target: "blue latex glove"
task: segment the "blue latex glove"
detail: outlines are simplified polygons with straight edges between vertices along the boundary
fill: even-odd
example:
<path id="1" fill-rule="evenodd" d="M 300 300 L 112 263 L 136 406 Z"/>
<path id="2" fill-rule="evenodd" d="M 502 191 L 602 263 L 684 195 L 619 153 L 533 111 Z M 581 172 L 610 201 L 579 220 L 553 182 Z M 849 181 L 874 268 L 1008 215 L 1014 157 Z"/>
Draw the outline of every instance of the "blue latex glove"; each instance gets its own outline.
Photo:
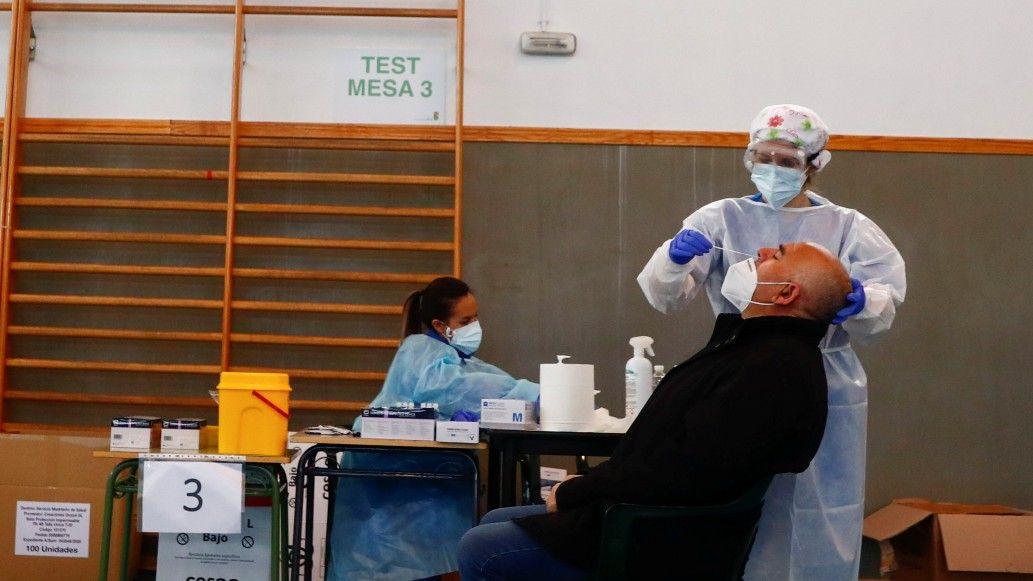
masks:
<path id="1" fill-rule="evenodd" d="M 862 311 L 865 305 L 865 297 L 864 288 L 860 281 L 855 278 L 851 278 L 852 291 L 846 295 L 847 302 L 846 306 L 839 310 L 832 322 L 832 324 L 838 325 L 843 323 L 846 319 Z"/>
<path id="2" fill-rule="evenodd" d="M 685 264 L 695 257 L 709 252 L 713 247 L 711 242 L 700 232 L 690 229 L 686 229 L 679 232 L 671 242 L 668 253 L 672 262 L 681 265 Z"/>
<path id="3" fill-rule="evenodd" d="M 454 421 L 475 422 L 479 421 L 480 415 L 479 413 L 461 409 L 453 413 L 449 421 Z"/>

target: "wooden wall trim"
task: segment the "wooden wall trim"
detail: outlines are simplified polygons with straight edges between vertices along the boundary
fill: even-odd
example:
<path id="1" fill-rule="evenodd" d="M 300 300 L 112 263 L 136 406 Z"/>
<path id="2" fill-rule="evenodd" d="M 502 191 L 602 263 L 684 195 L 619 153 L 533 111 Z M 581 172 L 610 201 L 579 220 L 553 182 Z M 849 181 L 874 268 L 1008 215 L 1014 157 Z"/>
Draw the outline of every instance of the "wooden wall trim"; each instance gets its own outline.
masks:
<path id="1" fill-rule="evenodd" d="M 678 146 L 743 148 L 747 143 L 746 132 L 716 132 L 550 128 L 467 126 L 463 130 L 464 141 L 471 142 L 551 143 L 576 144 Z M 1020 155 L 1033 155 L 1033 140 L 1013 139 L 989 139 L 888 136 L 832 135 L 828 149 L 842 151 L 985 154 Z"/>
<path id="2" fill-rule="evenodd" d="M 461 134 L 463 142 L 536 143 L 614 145 L 635 145 L 742 148 L 747 144 L 745 132 L 716 132 L 522 127 L 462 126 Z M 838 151 L 1033 155 L 1033 140 L 1021 139 L 943 138 L 936 137 L 893 136 L 833 135 L 828 148 Z M 223 137 L 229 134 L 229 123 L 221 121 L 82 119 L 60 119 L 26 118 L 21 121 L 20 131 L 27 133 L 75 133 Z M 387 126 L 254 122 L 241 122 L 241 137 L 281 137 L 302 135 L 313 139 L 366 138 L 439 141 L 454 138 L 454 126 Z"/>

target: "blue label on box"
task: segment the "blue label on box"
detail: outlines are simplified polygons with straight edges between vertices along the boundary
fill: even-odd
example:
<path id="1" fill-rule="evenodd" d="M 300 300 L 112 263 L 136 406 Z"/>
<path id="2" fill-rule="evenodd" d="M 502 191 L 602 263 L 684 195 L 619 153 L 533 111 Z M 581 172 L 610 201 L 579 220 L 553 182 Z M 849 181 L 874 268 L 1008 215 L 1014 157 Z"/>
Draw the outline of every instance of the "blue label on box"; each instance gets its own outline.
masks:
<path id="1" fill-rule="evenodd" d="M 362 417 L 406 418 L 404 419 L 437 419 L 437 411 L 429 408 L 404 408 L 383 407 L 379 408 L 364 408 L 362 411 Z"/>
<path id="2" fill-rule="evenodd" d="M 124 416 L 111 419 L 111 427 L 149 428 L 161 421 L 162 418 L 150 416 Z"/>

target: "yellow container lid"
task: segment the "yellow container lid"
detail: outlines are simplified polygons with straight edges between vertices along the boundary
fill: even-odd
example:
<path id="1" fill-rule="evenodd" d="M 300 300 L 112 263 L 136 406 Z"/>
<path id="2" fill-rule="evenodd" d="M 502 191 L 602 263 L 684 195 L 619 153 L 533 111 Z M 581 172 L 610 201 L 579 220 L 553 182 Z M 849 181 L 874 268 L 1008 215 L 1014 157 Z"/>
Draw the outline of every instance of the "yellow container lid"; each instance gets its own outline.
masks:
<path id="1" fill-rule="evenodd" d="M 235 372 L 221 372 L 218 389 L 235 390 L 256 390 L 254 389 L 273 391 L 291 391 L 289 384 L 289 375 L 281 373 Z"/>

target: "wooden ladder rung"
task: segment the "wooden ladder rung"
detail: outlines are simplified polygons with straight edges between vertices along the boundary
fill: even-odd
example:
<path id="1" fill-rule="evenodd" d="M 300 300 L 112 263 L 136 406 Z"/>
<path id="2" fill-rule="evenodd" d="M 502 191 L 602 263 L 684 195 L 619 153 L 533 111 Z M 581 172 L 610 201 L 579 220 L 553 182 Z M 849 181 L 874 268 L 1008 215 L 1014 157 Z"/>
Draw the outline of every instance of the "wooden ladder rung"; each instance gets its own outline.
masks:
<path id="1" fill-rule="evenodd" d="M 201 202 L 166 200 L 95 199 L 85 198 L 55 197 L 32 197 L 18 196 L 14 203 L 19 206 L 36 207 L 62 207 L 149 210 L 201 211 L 226 212 L 227 204 L 223 202 Z"/>
<path id="2" fill-rule="evenodd" d="M 234 6 L 225 4 L 219 5 L 187 4 L 142 4 L 120 3 L 71 3 L 49 2 L 30 2 L 27 8 L 33 12 L 74 12 L 97 13 L 136 13 L 191 14 L 234 14 Z"/>
<path id="3" fill-rule="evenodd" d="M 458 11 L 454 9 L 385 8 L 359 7 L 287 6 L 244 5 L 244 14 L 270 15 L 327 16 L 394 18 L 410 18 L 453 19 L 458 17 Z"/>
<path id="4" fill-rule="evenodd" d="M 263 301 L 232 301 L 232 308 L 236 310 L 269 311 L 306 312 L 351 314 L 388 315 L 400 315 L 402 311 L 401 306 L 387 305 L 371 305 L 322 303 Z"/>
<path id="5" fill-rule="evenodd" d="M 22 175 L 116 178 L 184 179 L 193 180 L 226 180 L 229 173 L 225 170 L 132 168 L 87 167 L 67 166 L 18 166 L 17 171 Z"/>
<path id="6" fill-rule="evenodd" d="M 69 425 L 11 422 L 3 422 L 2 427 L 3 433 L 30 433 L 36 435 L 41 434 L 74 435 L 102 436 L 106 437 L 109 432 L 110 428 L 106 426 L 82 425 Z"/>
<path id="7" fill-rule="evenodd" d="M 386 373 L 382 372 L 360 371 L 352 371 L 316 369 L 292 368 L 288 369 L 282 368 L 239 366 L 234 365 L 230 367 L 229 371 L 250 372 L 285 373 L 291 377 L 321 379 L 331 379 L 373 381 L 383 381 L 386 377 Z"/>
<path id="8" fill-rule="evenodd" d="M 90 306 L 118 306 L 141 307 L 186 308 L 223 309 L 223 301 L 219 300 L 193 299 L 180 299 L 136 297 L 94 296 L 67 295 L 18 294 L 11 294 L 10 303 L 31 304 L 52 304 Z"/>
<path id="9" fill-rule="evenodd" d="M 197 244 L 224 245 L 226 241 L 225 236 L 217 235 L 154 233 L 112 232 L 68 231 L 48 230 L 15 230 L 12 234 L 15 239 L 30 240 L 52 240 L 75 241 L 104 242 L 154 243 L 169 244 Z"/>
<path id="10" fill-rule="evenodd" d="M 101 404 L 196 407 L 212 407 L 217 404 L 209 397 L 182 397 L 91 394 L 61 391 L 9 390 L 4 393 L 6 399 L 29 401 L 38 401 L 72 403 L 79 404 Z"/>
<path id="11" fill-rule="evenodd" d="M 71 327 L 53 327 L 12 325 L 7 328 L 10 335 L 76 338 L 129 339 L 155 340 L 194 341 L 221 341 L 222 336 L 221 332 L 152 331 L 121 329 L 110 329 Z"/>
<path id="12" fill-rule="evenodd" d="M 222 277 L 225 269 L 218 267 L 147 266 L 76 263 L 51 263 L 18 261 L 11 263 L 11 270 L 18 271 L 72 273 L 120 274 L 129 275 L 158 275 L 181 276 L 203 276 Z"/>
<path id="13" fill-rule="evenodd" d="M 313 270 L 269 269 L 245 268 L 233 268 L 233 275 L 237 277 L 249 278 L 338 281 L 361 282 L 402 283 L 428 283 L 443 275 L 433 274 L 399 273 L 355 272 Z"/>
<path id="14" fill-rule="evenodd" d="M 341 411 L 360 411 L 368 406 L 369 402 L 333 400 L 293 400 L 289 401 L 291 410 L 315 410 L 320 411 L 324 410 Z"/>
<path id="15" fill-rule="evenodd" d="M 306 182 L 311 183 L 347 183 L 380 184 L 424 185 L 451 186 L 455 184 L 455 178 L 451 176 L 388 174 L 363 174 L 320 172 L 284 172 L 262 171 L 239 171 L 237 175 L 238 179 L 246 181 Z"/>
<path id="16" fill-rule="evenodd" d="M 450 242 L 393 241 L 361 240 L 347 240 L 304 238 L 271 237 L 238 236 L 234 238 L 234 243 L 239 246 L 263 246 L 338 249 L 373 250 L 445 251 L 453 251 L 454 245 Z"/>
<path id="17" fill-rule="evenodd" d="M 238 140 L 240 147 L 290 149 L 314 149 L 349 150 L 423 152 L 455 152 L 455 145 L 454 141 L 402 141 L 359 139 L 354 140 L 342 139 L 319 139 L 307 138 L 243 137 Z"/>
<path id="18" fill-rule="evenodd" d="M 7 366 L 25 368 L 81 370 L 112 371 L 143 372 L 174 373 L 211 374 L 219 373 L 221 368 L 217 365 L 174 364 L 129 363 L 121 362 L 69 360 L 38 359 L 28 358 L 9 358 L 5 361 Z"/>
<path id="19" fill-rule="evenodd" d="M 268 204 L 244 203 L 235 205 L 235 210 L 239 212 L 258 213 L 270 213 L 283 214 L 287 213 L 306 214 L 362 216 L 448 218 L 452 218 L 456 215 L 454 209 L 450 208 L 379 207 L 332 205 L 289 204 Z"/>
<path id="20" fill-rule="evenodd" d="M 230 123 L 226 121 L 199 121 L 165 120 L 75 118 L 47 118 L 27 117 L 20 120 L 18 125 L 20 133 L 42 133 L 63 134 L 90 139 L 95 135 L 138 136 L 175 136 L 198 137 L 220 137 L 228 141 Z"/>
<path id="21" fill-rule="evenodd" d="M 265 138 L 288 139 L 296 138 L 311 139 L 344 139 L 351 140 L 362 139 L 382 141 L 433 141 L 454 143 L 457 128 L 453 125 L 400 125 L 274 122 L 250 121 L 240 123 L 239 127 L 241 139 L 250 138 Z"/>
<path id="22" fill-rule="evenodd" d="M 129 405 L 188 407 L 215 407 L 215 401 L 208 397 L 144 396 L 89 394 L 61 391 L 8 390 L 4 392 L 4 399 L 26 401 L 40 401 L 60 403 L 85 404 Z M 291 399 L 290 408 L 294 410 L 314 410 L 359 411 L 368 406 L 368 402 L 333 400 L 299 400 Z M 63 429 L 46 424 L 18 424 L 4 423 L 5 431 L 14 431 L 31 430 L 33 426 L 57 430 Z M 107 432 L 109 428 L 90 426 L 87 429 L 94 429 L 99 432 Z"/>
<path id="23" fill-rule="evenodd" d="M 290 345 L 349 347 L 386 348 L 396 349 L 400 341 L 396 339 L 383 339 L 348 337 L 335 337 L 288 335 L 249 334 L 241 333 L 232 333 L 230 337 L 231 341 L 239 343 L 252 343 Z"/>
<path id="24" fill-rule="evenodd" d="M 184 145 L 205 146 L 227 146 L 229 142 L 227 137 L 219 137 L 184 135 L 129 135 L 107 134 L 77 133 L 43 133 L 21 132 L 18 137 L 21 142 L 51 143 L 102 144 L 151 145 L 165 145 L 180 146 Z"/>
<path id="25" fill-rule="evenodd" d="M 240 171 L 236 174 L 239 180 L 288 182 L 386 184 L 452 186 L 456 181 L 453 176 L 412 175 L 396 174 L 365 174 L 318 172 L 292 172 Z M 18 172 L 22 175 L 113 178 L 158 179 L 225 180 L 229 173 L 225 170 L 181 169 L 124 168 L 54 166 L 18 166 Z"/>

